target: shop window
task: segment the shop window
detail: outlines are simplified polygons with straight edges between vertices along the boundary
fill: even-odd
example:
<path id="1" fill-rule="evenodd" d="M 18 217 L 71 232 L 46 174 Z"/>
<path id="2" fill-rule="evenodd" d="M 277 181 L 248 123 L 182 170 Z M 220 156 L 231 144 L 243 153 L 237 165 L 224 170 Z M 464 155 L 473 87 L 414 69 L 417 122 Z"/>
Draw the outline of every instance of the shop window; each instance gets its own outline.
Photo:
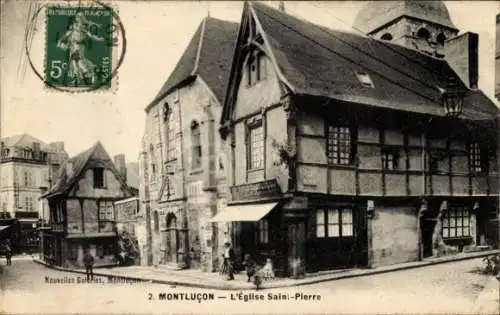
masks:
<path id="1" fill-rule="evenodd" d="M 248 137 L 249 141 L 247 154 L 248 162 L 248 169 L 260 169 L 264 167 L 264 138 L 262 121 L 261 121 L 249 127 L 249 133 Z"/>
<path id="2" fill-rule="evenodd" d="M 191 163 L 191 167 L 192 169 L 196 169 L 201 168 L 202 149 L 201 142 L 201 137 L 200 126 L 198 122 L 194 121 L 191 124 L 191 147 L 192 145 L 191 154 L 192 159 Z"/>
<path id="3" fill-rule="evenodd" d="M 104 169 L 102 168 L 94 168 L 93 171 L 93 187 L 96 188 L 103 188 L 104 186 Z"/>
<path id="4" fill-rule="evenodd" d="M 113 244 L 112 243 L 108 243 L 103 246 L 103 253 L 105 256 L 114 255 L 115 253 L 115 249 Z"/>
<path id="5" fill-rule="evenodd" d="M 264 244 L 268 244 L 269 242 L 269 231 L 268 220 L 264 219 L 260 220 L 257 224 L 256 233 L 256 238 L 258 242 L 259 243 Z"/>
<path id="6" fill-rule="evenodd" d="M 319 238 L 344 237 L 354 236 L 353 219 L 353 214 L 352 209 L 348 208 L 335 208 L 333 209 L 321 209 L 317 210 L 316 217 L 316 236 Z"/>
<path id="7" fill-rule="evenodd" d="M 454 206 L 456 207 L 451 207 L 444 213 L 443 217 L 442 228 L 442 232 L 443 238 L 469 237 L 471 236 L 470 231 L 470 212 L 468 208 L 464 206 Z"/>
<path id="8" fill-rule="evenodd" d="M 352 163 L 352 144 L 351 129 L 346 126 L 334 126 L 330 125 L 332 126 L 328 126 L 327 133 L 327 151 L 328 163 L 332 165 L 339 164 L 346 165 Z"/>

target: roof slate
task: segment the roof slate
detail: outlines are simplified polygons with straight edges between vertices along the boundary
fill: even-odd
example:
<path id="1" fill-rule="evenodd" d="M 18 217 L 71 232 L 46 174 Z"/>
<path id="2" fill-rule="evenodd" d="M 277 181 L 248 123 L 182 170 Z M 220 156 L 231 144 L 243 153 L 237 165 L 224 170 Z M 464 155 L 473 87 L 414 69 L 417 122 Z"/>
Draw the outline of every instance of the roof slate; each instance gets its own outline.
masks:
<path id="1" fill-rule="evenodd" d="M 446 86 L 448 77 L 455 78 L 462 89 L 467 88 L 445 60 L 435 58 L 413 50 L 352 33 L 332 30 L 294 17 L 258 2 L 252 2 L 252 6 L 261 24 L 282 73 L 295 89 L 294 93 L 328 97 L 334 99 L 399 110 L 438 115 L 444 115 L 441 103 L 441 89 Z M 499 108 L 480 91 L 470 91 L 465 100 L 464 109 L 464 117 L 486 120 L 491 115 L 498 115 Z M 374 84 L 374 88 L 363 85 L 356 75 L 361 73 L 368 73 Z"/>
<path id="2" fill-rule="evenodd" d="M 146 107 L 146 111 L 188 79 L 195 75 L 199 75 L 204 80 L 215 95 L 220 103 L 222 104 L 229 74 L 233 52 L 237 34 L 238 24 L 210 17 L 206 17 L 200 24 L 174 69 L 152 102 Z"/>

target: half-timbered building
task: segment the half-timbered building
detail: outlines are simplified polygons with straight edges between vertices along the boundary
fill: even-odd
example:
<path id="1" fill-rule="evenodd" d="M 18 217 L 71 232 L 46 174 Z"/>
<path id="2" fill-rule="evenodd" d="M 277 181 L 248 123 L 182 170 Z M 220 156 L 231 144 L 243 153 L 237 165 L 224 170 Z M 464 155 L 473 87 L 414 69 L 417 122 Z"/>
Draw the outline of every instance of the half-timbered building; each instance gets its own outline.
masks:
<path id="1" fill-rule="evenodd" d="M 123 176 L 115 165 L 101 143 L 97 142 L 92 147 L 69 159 L 62 165 L 54 186 L 41 197 L 48 200 L 50 214 L 49 223 L 49 228 L 41 231 L 43 240 L 42 259 L 48 262 L 59 266 L 74 267 L 83 267 L 83 259 L 84 251 L 88 250 L 95 257 L 95 266 L 113 265 L 117 264 L 117 237 L 113 203 L 118 200 L 128 198 L 132 196 Z"/>
<path id="2" fill-rule="evenodd" d="M 379 266 L 418 260 L 426 257 L 498 245 L 498 207 L 497 122 L 498 108 L 477 86 L 477 34 L 467 33 L 455 41 L 457 31 L 443 2 L 405 1 L 408 5 L 385 3 L 387 15 L 369 3 L 360 13 L 356 21 L 357 29 L 366 22 L 365 35 L 328 29 L 297 18 L 258 2 L 245 2 L 221 122 L 221 134 L 228 144 L 230 157 L 228 183 L 231 192 L 228 207 L 213 217 L 212 221 L 232 221 L 232 238 L 238 259 L 248 252 L 261 261 L 271 258 L 279 275 L 292 276 L 334 268 Z M 467 61 L 456 67 L 457 60 Z M 381 21 L 378 15 L 391 18 Z"/>

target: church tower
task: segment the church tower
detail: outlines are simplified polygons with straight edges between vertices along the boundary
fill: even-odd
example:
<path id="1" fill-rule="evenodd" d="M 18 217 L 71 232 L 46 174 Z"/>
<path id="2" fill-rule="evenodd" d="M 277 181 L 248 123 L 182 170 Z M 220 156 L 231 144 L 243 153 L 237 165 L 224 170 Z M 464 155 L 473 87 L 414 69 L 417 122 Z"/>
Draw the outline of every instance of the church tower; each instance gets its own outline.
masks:
<path id="1" fill-rule="evenodd" d="M 414 1 L 371 1 L 364 5 L 355 18 L 353 27 L 367 35 L 381 41 L 385 41 L 419 51 L 437 58 L 444 58 L 457 73 L 468 87 L 473 89 L 477 88 L 478 78 L 478 37 L 476 33 L 466 32 L 458 35 L 459 31 L 452 21 L 448 10 L 443 1 Z"/>
<path id="2" fill-rule="evenodd" d="M 374 1 L 366 4 L 356 16 L 353 27 L 374 38 L 392 42 L 430 54 L 437 57 L 443 57 L 446 41 L 458 35 L 458 30 L 451 20 L 450 15 L 445 5 L 442 1 Z"/>

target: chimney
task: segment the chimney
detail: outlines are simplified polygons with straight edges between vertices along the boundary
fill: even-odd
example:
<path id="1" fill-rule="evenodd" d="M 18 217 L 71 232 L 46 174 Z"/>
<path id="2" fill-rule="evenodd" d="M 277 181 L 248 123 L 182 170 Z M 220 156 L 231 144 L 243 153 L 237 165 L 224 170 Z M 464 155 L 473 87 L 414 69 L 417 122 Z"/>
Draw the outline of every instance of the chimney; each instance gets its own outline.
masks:
<path id="1" fill-rule="evenodd" d="M 444 55 L 444 59 L 448 62 L 451 67 L 468 87 L 474 89 L 478 88 L 478 34 L 469 32 L 463 34 L 446 41 L 443 49 Z"/>
<path id="2" fill-rule="evenodd" d="M 120 175 L 125 182 L 127 182 L 127 172 L 125 160 L 125 155 L 123 154 L 119 154 L 114 156 L 114 163 Z"/>

